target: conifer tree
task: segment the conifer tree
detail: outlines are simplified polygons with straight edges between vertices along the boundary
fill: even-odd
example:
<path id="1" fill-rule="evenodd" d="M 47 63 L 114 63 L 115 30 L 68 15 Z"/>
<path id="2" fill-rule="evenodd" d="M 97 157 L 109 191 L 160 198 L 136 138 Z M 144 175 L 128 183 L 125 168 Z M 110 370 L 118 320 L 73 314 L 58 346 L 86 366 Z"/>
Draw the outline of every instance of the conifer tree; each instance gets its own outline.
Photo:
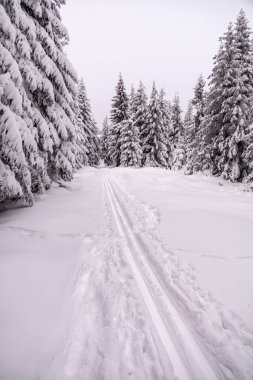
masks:
<path id="1" fill-rule="evenodd" d="M 141 164 L 142 155 L 142 151 L 140 146 L 140 142 L 139 133 L 137 128 L 132 119 L 129 116 L 128 120 L 124 120 L 121 127 L 120 142 L 121 151 L 120 160 L 120 165 L 125 167 L 130 166 L 139 167 Z"/>
<path id="2" fill-rule="evenodd" d="M 231 54 L 233 54 L 231 72 L 232 80 L 226 74 L 227 82 L 229 78 L 231 83 L 228 91 L 228 95 L 223 105 L 224 115 L 223 124 L 223 137 L 226 141 L 221 144 L 222 153 L 227 150 L 227 159 L 225 163 L 224 170 L 221 166 L 223 177 L 234 182 L 240 180 L 249 172 L 248 163 L 244 158 L 247 147 L 247 141 L 246 136 L 250 133 L 251 111 L 253 92 L 253 75 L 252 54 L 251 33 L 245 13 L 242 9 L 237 18 L 234 33 L 234 37 Z M 228 46 L 226 51 L 230 51 Z M 224 165 L 224 158 L 222 163 Z"/>
<path id="3" fill-rule="evenodd" d="M 186 167 L 185 174 L 191 174 L 193 173 L 192 166 L 190 163 L 191 149 L 191 145 L 194 138 L 195 138 L 194 133 L 194 126 L 193 107 L 192 100 L 188 102 L 188 104 L 184 119 L 185 140 L 186 158 Z"/>
<path id="4" fill-rule="evenodd" d="M 138 88 L 135 94 L 133 101 L 132 111 L 131 111 L 133 122 L 139 134 L 140 138 L 140 145 L 143 150 L 143 141 L 145 137 L 145 133 L 144 132 L 146 124 L 147 108 L 147 101 L 148 101 L 144 86 L 141 80 Z"/>
<path id="5" fill-rule="evenodd" d="M 221 40 L 221 45 L 218 53 L 215 58 L 213 71 L 211 76 L 210 89 L 207 98 L 207 104 L 203 121 L 202 137 L 202 144 L 200 150 L 199 161 L 204 168 L 209 168 L 214 175 L 223 175 L 223 177 L 232 181 L 241 181 L 249 170 L 245 156 L 246 148 L 250 139 L 247 137 L 250 133 L 251 112 L 252 84 L 252 47 L 250 39 L 250 32 L 247 20 L 243 11 L 241 11 L 237 19 L 235 28 L 230 24 L 227 31 Z"/>
<path id="6" fill-rule="evenodd" d="M 201 145 L 202 132 L 201 128 L 204 115 L 205 105 L 205 82 L 201 74 L 194 89 L 194 96 L 191 102 L 191 108 L 188 108 L 188 112 L 192 112 L 192 115 L 188 114 L 186 123 L 190 123 L 186 128 L 186 124 L 185 126 L 186 150 L 186 160 L 187 164 L 186 171 L 187 174 L 191 174 L 195 171 L 200 170 L 198 156 L 200 143 Z"/>
<path id="7" fill-rule="evenodd" d="M 135 112 L 134 105 L 135 90 L 133 84 L 131 87 L 131 91 L 129 97 L 129 114 L 131 118 L 132 113 L 134 113 Z"/>
<path id="8" fill-rule="evenodd" d="M 171 108 L 170 103 L 166 100 L 165 96 L 166 96 L 164 89 L 163 88 L 160 92 L 159 97 L 160 108 L 164 125 L 166 137 L 167 152 L 168 158 L 168 167 L 171 168 L 172 166 L 172 149 L 171 149 L 169 137 L 171 129 Z"/>
<path id="9" fill-rule="evenodd" d="M 103 123 L 102 130 L 102 132 L 100 144 L 101 159 L 105 161 L 103 162 L 107 165 L 110 165 L 110 161 L 108 152 L 109 148 L 109 122 L 107 117 L 106 117 Z"/>
<path id="10" fill-rule="evenodd" d="M 178 95 L 176 94 L 174 98 L 173 103 L 171 107 L 171 128 L 169 134 L 169 140 L 172 152 L 172 167 L 176 169 L 181 169 L 185 163 L 186 159 L 185 144 L 185 140 L 183 123 L 182 118 L 182 112 Z"/>
<path id="11" fill-rule="evenodd" d="M 168 163 L 168 159 L 166 139 L 166 129 L 164 125 L 164 121 L 161 112 L 159 99 L 155 83 L 154 83 L 151 95 L 150 102 L 148 106 L 146 119 L 146 123 L 144 129 L 142 133 L 143 139 L 143 166 L 152 166 L 156 167 L 159 166 L 167 168 Z"/>
<path id="12" fill-rule="evenodd" d="M 78 99 L 79 117 L 80 127 L 82 131 L 83 139 L 87 153 L 87 164 L 93 166 L 98 164 L 99 160 L 99 151 L 98 130 L 92 114 L 89 100 L 87 96 L 86 89 L 83 79 L 81 79 L 78 86 Z"/>
<path id="13" fill-rule="evenodd" d="M 79 169 L 84 166 L 85 166 L 89 165 L 88 150 L 88 141 L 81 114 L 80 110 L 79 99 L 79 94 L 80 92 L 78 88 L 78 91 L 75 97 L 75 105 L 76 123 L 75 121 L 76 129 L 75 149 L 76 163 L 76 168 Z"/>
<path id="14" fill-rule="evenodd" d="M 120 166 L 121 144 L 120 136 L 122 124 L 122 122 L 128 119 L 129 103 L 129 99 L 125 87 L 123 79 L 121 73 L 116 87 L 116 93 L 112 100 L 111 119 L 112 124 L 111 124 L 109 136 L 109 149 L 108 153 L 111 164 L 116 166 Z"/>
<path id="15" fill-rule="evenodd" d="M 29 97 L 32 101 L 33 106 L 37 108 L 37 113 L 43 116 L 49 129 L 50 134 L 53 138 L 53 153 L 48 156 L 49 166 L 48 170 L 51 177 L 55 178 L 60 177 L 66 180 L 72 179 L 75 162 L 75 132 L 74 97 L 76 89 L 77 77 L 75 71 L 68 60 L 63 48 L 68 41 L 68 34 L 66 29 L 62 24 L 60 14 L 61 1 L 53 0 L 49 2 L 40 1 L 34 2 L 26 0 L 22 0 L 20 4 L 22 13 L 27 19 L 26 34 L 22 42 L 25 44 L 29 41 L 25 51 L 30 51 L 30 56 L 20 62 L 23 77 Z M 38 122 L 38 145 L 41 151 L 47 156 L 48 148 L 44 143 L 45 137 L 48 138 L 48 130 L 44 136 L 44 128 Z M 32 29 L 30 25 L 35 25 Z"/>
<path id="16" fill-rule="evenodd" d="M 22 115 L 22 98 L 15 86 L 10 74 L 6 73 L 7 74 L 0 74 L 0 202 L 15 199 L 24 196 L 31 205 L 33 201 L 33 198 L 31 192 L 31 175 L 28 169 L 28 163 L 26 159 L 22 142 L 22 133 L 27 134 L 27 138 L 35 145 L 35 141 L 33 140 L 29 130 L 23 121 L 20 115 Z M 1 72 L 4 66 L 1 66 Z M 20 79 L 19 76 L 15 79 Z"/>
<path id="17" fill-rule="evenodd" d="M 61 23 L 60 14 L 60 7 L 63 2 L 54 0 L 50 1 L 8 0 L 2 0 L 0 7 L 0 50 L 1 70 L 0 75 L 10 74 L 10 83 L 14 83 L 21 100 L 21 104 L 18 113 L 15 109 L 15 118 L 19 117 L 17 124 L 22 144 L 22 148 L 25 159 L 25 175 L 26 181 L 22 181 L 22 169 L 15 173 L 15 178 L 20 183 L 22 190 L 22 196 L 25 196 L 29 203 L 32 203 L 31 192 L 39 192 L 48 188 L 52 179 L 60 177 L 64 179 L 71 179 L 76 164 L 75 159 L 75 136 L 76 132 L 74 108 L 74 98 L 76 86 L 76 74 L 63 51 L 63 47 L 68 39 L 67 32 Z M 12 113 L 10 98 L 7 103 L 2 91 L 1 102 L 6 108 L 5 116 Z M 6 127 L 6 117 L 4 122 Z M 27 183 L 24 187 L 22 183 Z"/>

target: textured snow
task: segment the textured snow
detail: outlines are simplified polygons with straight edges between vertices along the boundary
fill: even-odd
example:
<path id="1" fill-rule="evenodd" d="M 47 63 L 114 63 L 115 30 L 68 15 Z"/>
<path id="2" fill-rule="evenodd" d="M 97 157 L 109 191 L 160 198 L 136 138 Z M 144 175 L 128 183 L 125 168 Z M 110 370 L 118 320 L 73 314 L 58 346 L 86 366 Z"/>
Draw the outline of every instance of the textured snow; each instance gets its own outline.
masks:
<path id="1" fill-rule="evenodd" d="M 0 378 L 13 380 L 122 379 L 150 380 L 191 379 L 199 380 L 210 379 L 248 380 L 252 378 L 253 362 L 252 247 L 253 195 L 242 191 L 239 185 L 231 184 L 203 175 L 185 176 L 181 173 L 154 168 L 136 169 L 85 168 L 78 173 L 68 189 L 54 187 L 44 195 L 38 196 L 34 208 L 16 208 L 0 213 L 0 237 L 1 241 L 0 264 Z"/>

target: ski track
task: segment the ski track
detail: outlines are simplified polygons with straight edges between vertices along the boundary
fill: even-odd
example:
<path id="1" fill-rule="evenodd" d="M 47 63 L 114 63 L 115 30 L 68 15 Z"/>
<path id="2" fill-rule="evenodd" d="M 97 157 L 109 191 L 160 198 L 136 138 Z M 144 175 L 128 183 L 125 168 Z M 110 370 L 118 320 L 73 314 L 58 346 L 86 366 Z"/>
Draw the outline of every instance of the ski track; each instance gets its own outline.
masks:
<path id="1" fill-rule="evenodd" d="M 70 238 L 81 237 L 80 258 L 76 273 L 70 291 L 71 314 L 66 327 L 62 325 L 62 333 L 52 350 L 42 358 L 30 380 L 128 380 L 193 380 L 253 380 L 253 336 L 240 322 L 236 323 L 220 310 L 210 295 L 206 296 L 198 286 L 191 268 L 181 263 L 153 230 L 159 223 L 159 214 L 156 209 L 138 199 L 124 188 L 118 176 L 106 172 L 103 179 L 104 195 L 104 213 L 98 235 L 61 234 L 57 237 Z M 44 239 L 46 233 L 15 227 L 6 227 L 5 229 L 31 236 L 35 235 Z"/>
<path id="2" fill-rule="evenodd" d="M 141 245 L 140 245 L 132 224 L 128 218 L 126 210 L 115 194 L 110 179 L 105 179 L 110 203 L 120 235 L 125 242 L 124 252 L 135 277 L 139 290 L 148 309 L 153 323 L 164 346 L 169 357 L 172 361 L 175 374 L 178 379 L 190 380 L 195 379 L 202 379 L 211 380 L 218 379 L 212 367 L 189 330 L 182 319 L 179 312 L 170 300 L 159 282 L 155 273 L 146 259 Z M 142 257 L 142 263 L 145 267 L 145 271 L 148 275 L 149 284 L 145 279 L 143 268 L 139 268 L 137 260 L 134 259 L 134 255 L 138 255 Z M 170 316 L 169 321 L 171 326 L 167 323 L 168 319 L 168 313 Z M 162 310 L 166 309 L 166 313 Z M 149 287 L 152 283 L 152 288 Z"/>
<path id="3" fill-rule="evenodd" d="M 121 182 L 118 175 L 114 175 L 109 176 L 117 199 L 118 198 L 125 212 L 125 216 L 133 227 L 133 232 L 135 236 L 142 248 L 143 255 L 148 262 L 149 266 L 156 275 L 173 304 L 182 316 L 186 325 L 189 327 L 206 354 L 211 359 L 220 379 L 247 380 L 253 380 L 253 334 L 238 317 L 232 312 L 225 310 L 213 297 L 210 293 L 202 290 L 199 286 L 195 278 L 194 268 L 177 258 L 171 250 L 169 246 L 164 244 L 161 237 L 150 229 L 147 216 L 145 212 L 146 208 L 144 202 L 139 200 L 136 196 L 129 192 Z M 136 257 L 140 261 L 139 265 L 143 270 L 143 261 L 138 254 Z M 149 289 L 153 289 L 150 283 Z M 152 211 L 151 206 L 148 210 Z"/>

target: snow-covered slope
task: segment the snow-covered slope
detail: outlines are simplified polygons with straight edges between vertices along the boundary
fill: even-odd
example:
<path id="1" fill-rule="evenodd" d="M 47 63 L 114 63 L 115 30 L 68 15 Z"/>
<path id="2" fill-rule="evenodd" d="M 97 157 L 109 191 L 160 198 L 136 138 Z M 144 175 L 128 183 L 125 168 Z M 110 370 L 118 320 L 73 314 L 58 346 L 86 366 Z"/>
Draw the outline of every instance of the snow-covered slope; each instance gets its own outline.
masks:
<path id="1" fill-rule="evenodd" d="M 253 369 L 253 302 L 252 297 L 253 195 L 240 190 L 238 186 L 224 183 L 222 187 L 217 179 L 201 176 L 186 177 L 180 173 L 157 169 L 97 169 L 85 168 L 76 175 L 70 189 L 53 189 L 39 198 L 34 208 L 20 208 L 2 212 L 0 218 L 1 253 L 0 258 L 0 380 L 45 380 L 146 379 L 150 380 L 189 379 L 252 379 Z"/>

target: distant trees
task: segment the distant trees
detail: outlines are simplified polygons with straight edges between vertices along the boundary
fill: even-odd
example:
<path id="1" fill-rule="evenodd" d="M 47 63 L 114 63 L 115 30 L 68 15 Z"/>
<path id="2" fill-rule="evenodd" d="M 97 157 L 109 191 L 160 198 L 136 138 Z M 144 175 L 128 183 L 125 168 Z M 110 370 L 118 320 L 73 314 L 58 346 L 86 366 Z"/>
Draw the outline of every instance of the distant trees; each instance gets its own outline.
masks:
<path id="1" fill-rule="evenodd" d="M 167 99 L 163 90 L 158 93 L 154 84 L 149 102 L 144 87 L 141 81 L 137 91 L 132 90 L 128 100 L 123 80 L 121 75 L 117 86 L 112 108 L 111 119 L 112 123 L 108 135 L 109 146 L 107 150 L 106 161 L 116 166 L 155 166 L 169 168 L 176 170 L 184 168 L 185 174 L 192 174 L 198 171 L 206 171 L 232 181 L 243 181 L 249 183 L 253 183 L 253 48 L 251 33 L 245 13 L 242 9 L 237 18 L 235 25 L 229 24 L 227 31 L 220 39 L 220 48 L 214 59 L 213 69 L 209 79 L 208 89 L 202 74 L 198 79 L 194 89 L 194 94 L 183 120 L 179 97 L 175 96 L 171 104 Z M 130 160 L 132 154 L 136 159 Z"/>
<path id="2" fill-rule="evenodd" d="M 110 128 L 104 126 L 103 131 L 102 146 L 107 148 L 107 152 L 103 151 L 103 157 L 107 165 L 120 166 L 155 166 L 168 167 L 168 146 L 167 142 L 169 123 L 169 119 L 167 103 L 165 108 L 165 99 L 161 100 L 154 83 L 149 104 L 145 92 L 145 88 L 141 81 L 136 92 L 132 89 L 130 97 L 128 98 L 123 79 L 121 74 L 116 88 L 116 94 L 112 100 L 111 121 Z"/>
<path id="3" fill-rule="evenodd" d="M 85 165 L 98 165 L 101 157 L 108 166 L 150 166 L 168 168 L 175 170 L 184 168 L 186 175 L 199 171 L 206 171 L 229 180 L 253 184 L 253 45 L 248 21 L 242 9 L 239 14 L 234 25 L 230 23 L 226 32 L 220 39 L 220 46 L 215 58 L 207 89 L 202 75 L 198 78 L 193 95 L 183 120 L 178 94 L 170 104 L 163 89 L 158 92 L 155 83 L 149 100 L 142 82 L 128 94 L 121 74 L 119 77 L 112 103 L 110 118 L 105 120 L 100 138 L 87 95 L 84 81 L 78 79 L 75 71 L 64 52 L 64 47 L 68 41 L 68 33 L 61 21 L 60 8 L 64 1 L 54 0 L 48 1 L 2 0 L 0 6 L 0 203 L 24 197 L 28 204 L 33 205 L 33 194 L 42 192 L 50 187 L 52 181 L 71 180 L 75 171 Z"/>

